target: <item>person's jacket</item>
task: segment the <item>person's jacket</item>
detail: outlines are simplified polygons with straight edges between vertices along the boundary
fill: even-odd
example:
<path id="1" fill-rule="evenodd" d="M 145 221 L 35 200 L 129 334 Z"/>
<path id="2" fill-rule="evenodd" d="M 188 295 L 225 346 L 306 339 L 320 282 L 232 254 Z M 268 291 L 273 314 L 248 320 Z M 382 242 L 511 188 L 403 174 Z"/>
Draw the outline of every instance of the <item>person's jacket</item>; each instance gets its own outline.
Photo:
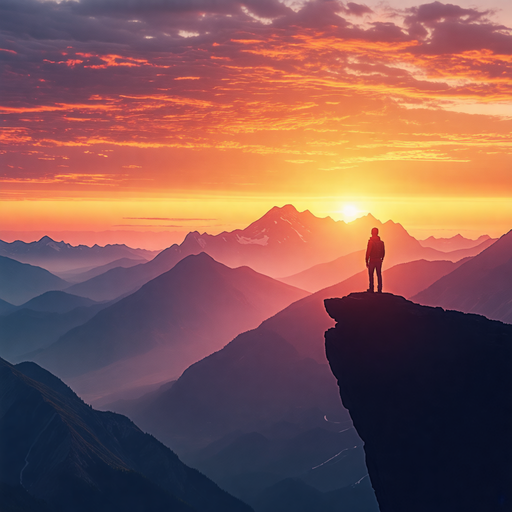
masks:
<path id="1" fill-rule="evenodd" d="M 368 242 L 365 261 L 367 263 L 372 260 L 378 260 L 383 261 L 385 254 L 385 247 L 383 242 L 378 235 L 370 238 Z"/>

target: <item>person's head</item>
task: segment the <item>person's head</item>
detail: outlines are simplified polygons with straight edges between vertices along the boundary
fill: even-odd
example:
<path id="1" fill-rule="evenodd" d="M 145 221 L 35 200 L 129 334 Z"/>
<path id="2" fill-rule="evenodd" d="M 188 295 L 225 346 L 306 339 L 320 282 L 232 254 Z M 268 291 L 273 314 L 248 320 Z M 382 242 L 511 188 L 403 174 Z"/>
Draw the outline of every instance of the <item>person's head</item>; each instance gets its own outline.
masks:
<path id="1" fill-rule="evenodd" d="M 372 227 L 371 234 L 373 236 L 377 236 L 379 232 L 378 228 L 374 227 L 373 229 Z"/>

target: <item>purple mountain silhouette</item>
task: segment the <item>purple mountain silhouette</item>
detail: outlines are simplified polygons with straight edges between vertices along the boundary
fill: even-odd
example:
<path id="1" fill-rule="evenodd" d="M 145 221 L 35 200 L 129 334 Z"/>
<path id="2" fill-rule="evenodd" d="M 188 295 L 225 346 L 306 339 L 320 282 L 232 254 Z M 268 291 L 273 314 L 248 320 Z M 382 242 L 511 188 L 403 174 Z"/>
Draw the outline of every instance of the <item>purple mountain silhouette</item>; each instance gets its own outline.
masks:
<path id="1" fill-rule="evenodd" d="M 489 239 L 476 247 L 444 253 L 430 248 L 424 248 L 413 238 L 408 235 L 399 224 L 391 224 L 387 222 L 381 230 L 382 236 L 386 244 L 386 255 L 383 268 L 390 268 L 400 263 L 421 259 L 432 261 L 441 261 L 446 260 L 454 262 L 476 255 L 494 243 L 494 239 Z M 366 250 L 361 250 L 327 263 L 320 264 L 297 274 L 280 280 L 288 284 L 313 292 L 334 284 L 339 281 L 347 278 L 365 268 L 364 258 Z"/>
<path id="2" fill-rule="evenodd" d="M 469 249 L 482 244 L 491 238 L 487 235 L 481 235 L 478 239 L 474 240 L 466 238 L 459 234 L 449 238 L 436 238 L 432 236 L 424 240 L 418 240 L 423 247 L 428 247 L 445 252 L 449 252 L 458 250 Z"/>
<path id="3" fill-rule="evenodd" d="M 347 294 L 366 285 L 366 272 L 298 301 L 263 322 L 257 329 L 241 334 L 224 348 L 189 367 L 175 383 L 138 401 L 113 404 L 109 406 L 128 415 L 144 428 L 172 447 L 189 462 L 227 489 L 255 506 L 265 489 L 286 478 L 300 478 L 304 485 L 313 486 L 317 491 L 332 492 L 344 486 L 350 486 L 364 477 L 366 473 L 361 441 L 354 437 L 349 418 L 337 398 L 337 389 L 326 362 L 324 348 L 324 331 L 334 324 L 325 311 L 324 298 Z M 415 293 L 458 266 L 451 262 L 436 262 L 419 261 L 400 265 L 385 272 L 384 278 L 389 287 Z M 358 510 L 361 502 L 350 507 L 349 491 L 336 507 Z M 372 503 L 372 490 L 368 487 L 361 497 L 362 503 Z M 364 510 L 376 510 L 369 505 Z"/>
<path id="4" fill-rule="evenodd" d="M 100 266 L 96 266 L 92 268 L 88 267 L 80 269 L 75 269 L 63 272 L 58 272 L 59 276 L 71 283 L 80 283 L 102 274 L 110 270 L 118 267 L 127 268 L 143 263 L 147 263 L 147 260 L 140 258 L 135 259 L 133 258 L 120 258 Z"/>
<path id="5" fill-rule="evenodd" d="M 61 336 L 71 329 L 84 323 L 110 304 L 99 304 L 85 298 L 71 295 L 61 291 L 49 291 L 13 309 L 0 317 L 0 356 L 13 363 L 32 357 L 30 353 L 47 347 L 58 340 Z"/>
<path id="6" fill-rule="evenodd" d="M 366 271 L 334 286 L 327 288 L 293 303 L 265 321 L 256 329 L 243 335 L 248 339 L 255 339 L 252 343 L 272 346 L 267 340 L 271 338 L 277 338 L 276 347 L 283 346 L 282 357 L 290 357 L 300 362 L 305 357 L 321 365 L 326 365 L 324 346 L 324 331 L 334 324 L 325 311 L 323 300 L 335 296 L 342 296 L 366 288 Z M 214 355 L 208 357 L 190 367 L 171 389 L 165 392 L 173 399 L 164 406 L 158 405 L 152 406 L 137 419 L 150 430 L 154 429 L 163 439 L 172 444 L 177 442 L 172 433 L 172 425 L 179 421 L 185 425 L 178 435 L 183 442 L 197 419 L 192 412 L 190 418 L 181 407 L 187 401 L 193 404 L 200 398 L 196 395 L 202 387 L 193 383 L 205 380 L 213 379 L 215 375 L 223 375 L 230 363 L 240 358 L 247 359 L 247 365 L 257 365 L 253 356 L 246 358 L 245 350 L 259 350 L 248 342 L 234 341 Z M 405 291 L 412 295 L 457 267 L 456 263 L 418 261 L 400 265 L 385 272 L 383 277 L 387 287 L 397 293 Z M 262 382 L 252 390 L 252 383 L 243 381 L 245 372 L 239 372 L 236 377 L 242 379 L 234 386 L 230 385 L 224 389 L 225 384 L 222 380 L 214 385 L 222 387 L 213 392 L 213 386 L 203 391 L 207 401 L 214 399 L 208 393 L 218 393 L 218 397 L 212 403 L 226 398 L 226 404 L 234 392 L 237 400 L 242 400 L 245 392 L 240 394 L 240 389 L 246 389 L 247 394 L 265 394 L 270 400 L 268 404 L 263 401 L 259 404 L 261 410 L 251 409 L 256 417 L 265 417 L 267 408 L 279 411 L 279 407 L 272 405 L 271 393 Z M 218 436 L 225 435 L 241 426 L 230 416 L 239 414 L 236 406 L 229 406 L 231 411 L 224 414 L 216 413 L 212 404 L 212 414 L 218 415 L 223 426 L 216 427 L 210 419 L 209 421 Z M 267 351 L 260 349 L 261 357 L 260 363 L 272 365 L 276 355 L 271 348 Z M 150 420 L 152 414 L 158 417 L 164 416 L 166 420 Z M 295 394 L 293 388 L 287 388 L 286 393 Z M 262 371 L 261 378 L 265 379 L 268 371 Z M 197 437 L 191 437 L 190 442 L 197 443 Z M 279 366 L 272 366 L 273 371 L 279 372 Z M 130 415 L 129 408 L 122 411 Z"/>
<path id="7" fill-rule="evenodd" d="M 154 252 L 141 249 L 133 249 L 124 245 L 108 245 L 104 247 L 96 245 L 90 247 L 83 245 L 76 246 L 63 242 L 57 242 L 45 235 L 39 241 L 27 243 L 22 241 L 16 241 L 11 243 L 0 241 L 0 255 L 8 257 L 24 263 L 28 263 L 42 267 L 52 271 L 59 271 L 88 266 L 89 267 L 102 265 L 121 258 L 137 258 L 147 260 L 154 256 Z"/>
<path id="8" fill-rule="evenodd" d="M 204 253 L 181 260 L 174 268 L 151 281 L 136 292 L 102 311 L 82 326 L 76 328 L 61 337 L 59 341 L 35 357 L 36 361 L 70 382 L 79 393 L 94 399 L 90 394 L 151 384 L 176 377 L 190 364 L 221 348 L 237 334 L 255 327 L 263 320 L 308 293 L 259 274 L 247 267 L 231 269 L 215 261 Z"/>
<path id="9" fill-rule="evenodd" d="M 491 246 L 449 274 L 440 279 L 429 287 L 411 298 L 416 302 L 427 305 L 440 306 L 446 309 L 453 309 L 465 312 L 482 314 L 491 319 L 512 323 L 512 231 L 509 231 Z"/>
<path id="10" fill-rule="evenodd" d="M 259 272 L 276 278 L 304 271 L 315 265 L 328 262 L 343 256 L 340 261 L 322 271 L 320 281 L 314 276 L 314 284 L 309 288 L 316 290 L 340 281 L 364 268 L 364 257 L 355 255 L 345 256 L 359 250 L 364 251 L 371 227 L 379 227 L 385 233 L 388 244 L 388 260 L 390 264 L 418 259 L 436 260 L 459 259 L 466 257 L 465 253 L 447 257 L 445 253 L 423 247 L 398 224 L 389 221 L 383 224 L 369 214 L 348 224 L 329 218 L 317 218 L 308 211 L 299 212 L 291 204 L 281 208 L 275 207 L 245 229 L 213 235 L 190 232 L 181 245 L 175 244 L 158 254 L 152 261 L 129 268 L 115 268 L 84 282 L 72 286 L 65 291 L 99 301 L 110 300 L 132 293 L 150 280 L 167 271 L 188 255 L 205 252 L 221 263 L 231 267 L 248 266 Z M 300 281 L 309 285 L 309 279 Z M 283 279 L 290 284 L 291 280 Z"/>
<path id="11" fill-rule="evenodd" d="M 19 305 L 49 290 L 62 290 L 70 284 L 46 270 L 37 266 L 21 263 L 11 258 L 0 256 L 0 298 L 14 305 Z"/>

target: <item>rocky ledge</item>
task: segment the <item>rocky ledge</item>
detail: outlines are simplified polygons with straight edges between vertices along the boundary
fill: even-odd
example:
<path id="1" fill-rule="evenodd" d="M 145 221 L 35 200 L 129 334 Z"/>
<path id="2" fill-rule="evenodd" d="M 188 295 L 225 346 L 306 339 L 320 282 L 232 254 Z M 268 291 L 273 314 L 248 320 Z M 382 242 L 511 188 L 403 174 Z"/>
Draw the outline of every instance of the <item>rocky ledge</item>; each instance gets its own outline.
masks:
<path id="1" fill-rule="evenodd" d="M 364 442 L 368 472 L 382 512 L 488 512 L 512 510 L 512 353 L 512 326 L 480 316 L 418 305 L 392 294 L 353 293 L 343 298 L 326 299 L 326 311 L 338 323 L 325 334 L 327 358 L 338 383 L 342 400 Z"/>

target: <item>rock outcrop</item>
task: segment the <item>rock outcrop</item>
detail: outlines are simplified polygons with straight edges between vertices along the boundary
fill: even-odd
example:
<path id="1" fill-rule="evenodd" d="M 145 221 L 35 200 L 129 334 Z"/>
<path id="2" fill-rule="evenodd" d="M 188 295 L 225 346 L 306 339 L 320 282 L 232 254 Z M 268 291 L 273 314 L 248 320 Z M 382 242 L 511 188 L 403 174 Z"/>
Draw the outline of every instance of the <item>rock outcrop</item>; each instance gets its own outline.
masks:
<path id="1" fill-rule="evenodd" d="M 326 352 L 332 371 L 337 378 L 343 403 L 350 413 L 356 429 L 364 442 L 368 471 L 382 512 L 488 512 L 512 510 L 512 387 L 511 371 L 512 326 L 480 316 L 418 305 L 392 294 L 354 293 L 340 299 L 327 299 L 324 304 L 330 316 L 337 321 L 336 327 L 326 331 Z"/>

